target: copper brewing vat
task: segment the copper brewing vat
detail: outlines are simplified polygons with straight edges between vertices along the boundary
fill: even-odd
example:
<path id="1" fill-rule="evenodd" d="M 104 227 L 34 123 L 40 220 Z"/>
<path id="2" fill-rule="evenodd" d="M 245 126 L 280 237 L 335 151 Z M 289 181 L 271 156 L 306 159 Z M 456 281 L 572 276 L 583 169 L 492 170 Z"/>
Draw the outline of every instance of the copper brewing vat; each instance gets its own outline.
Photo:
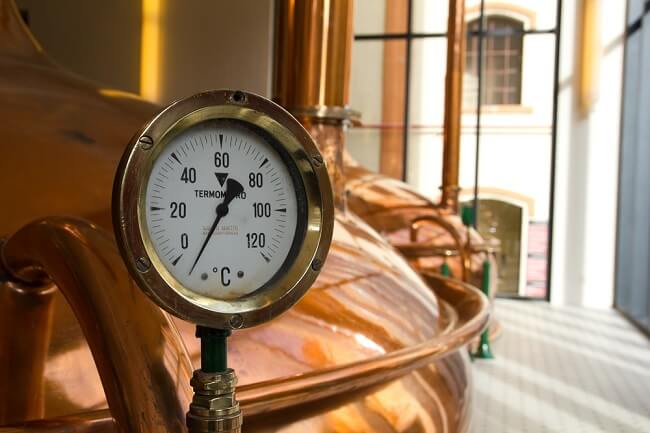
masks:
<path id="1" fill-rule="evenodd" d="M 472 228 L 466 227 L 457 215 L 458 206 L 460 142 L 460 128 L 463 66 L 465 54 L 464 0 L 449 0 L 447 51 L 447 63 L 445 89 L 443 168 L 440 203 L 435 203 L 414 191 L 409 185 L 369 171 L 355 162 L 351 156 L 347 158 L 349 204 L 351 209 L 382 234 L 419 269 L 437 270 L 445 260 L 449 264 L 453 275 L 477 286 L 481 285 L 483 268 L 482 263 L 487 259 L 492 262 L 490 282 L 492 297 L 497 291 L 497 271 L 494 254 L 498 249 L 497 239 L 485 240 Z"/>
<path id="2" fill-rule="evenodd" d="M 485 242 L 475 230 L 466 228 L 456 214 L 458 187 L 460 112 L 462 74 L 464 18 L 463 1 L 450 0 L 449 32 L 455 36 L 449 38 L 449 49 L 445 119 L 445 142 L 443 179 L 441 204 L 436 204 L 416 192 L 407 184 L 370 171 L 356 162 L 343 148 L 344 134 L 340 131 L 358 121 L 358 114 L 348 107 L 349 91 L 350 57 L 352 38 L 352 1 L 334 1 L 327 9 L 327 16 L 317 16 L 323 10 L 319 1 L 300 1 L 285 0 L 277 2 L 276 48 L 274 98 L 302 120 L 308 130 L 317 126 L 317 135 L 332 129 L 325 151 L 330 157 L 331 176 L 342 200 L 347 199 L 349 209 L 384 236 L 407 257 L 417 269 L 438 270 L 443 261 L 448 261 L 454 276 L 477 286 L 481 285 L 483 264 L 498 247 L 492 242 Z M 492 266 L 492 288 L 496 288 L 496 266 Z"/>
<path id="3" fill-rule="evenodd" d="M 127 94 L 97 87 L 55 67 L 32 41 L 11 2 L 0 0 L 0 108 L 3 137 L 1 168 L 3 210 L 0 233 L 7 236 L 0 247 L 0 431 L 119 432 L 184 431 L 183 418 L 190 394 L 189 377 L 199 352 L 192 325 L 171 318 L 145 299 L 129 278 L 111 236 L 109 211 L 112 177 L 120 155 L 131 134 L 158 108 Z M 424 282 L 384 240 L 351 212 L 338 212 L 332 252 L 314 288 L 294 309 L 269 324 L 234 334 L 228 355 L 240 378 L 238 392 L 245 418 L 245 431 L 455 432 L 467 430 L 470 415 L 471 385 L 464 345 L 481 331 L 488 319 L 485 297 L 468 285 L 426 273 Z M 51 217 L 63 213 L 74 217 Z"/>

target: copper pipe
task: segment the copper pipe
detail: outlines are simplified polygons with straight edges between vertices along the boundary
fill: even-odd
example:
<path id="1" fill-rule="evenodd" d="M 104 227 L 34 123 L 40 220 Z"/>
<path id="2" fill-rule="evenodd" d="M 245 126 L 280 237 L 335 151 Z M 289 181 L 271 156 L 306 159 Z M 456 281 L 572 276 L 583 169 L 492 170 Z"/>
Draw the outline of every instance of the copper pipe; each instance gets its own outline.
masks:
<path id="1" fill-rule="evenodd" d="M 27 285 L 9 281 L 0 282 L 0 425 L 40 418 L 44 415 L 44 373 L 52 324 L 53 296 L 56 289 L 52 284 Z"/>
<path id="2" fill-rule="evenodd" d="M 237 390 L 242 410 L 247 418 L 253 422 L 258 416 L 268 420 L 270 416 L 286 416 L 298 406 L 308 414 L 311 405 L 327 405 L 328 397 L 339 396 L 339 399 L 329 400 L 332 405 L 339 406 L 345 396 L 353 399 L 370 388 L 403 376 L 416 369 L 427 365 L 460 349 L 474 338 L 487 326 L 489 319 L 488 299 L 477 289 L 454 279 L 446 278 L 432 272 L 422 272 L 423 277 L 430 287 L 434 288 L 438 296 L 453 308 L 458 316 L 448 323 L 441 334 L 417 344 L 376 357 L 293 376 L 241 386 Z M 34 432 L 65 433 L 94 433 L 110 431 L 110 412 L 98 411 L 87 416 L 65 418 L 65 428 L 55 421 L 45 420 L 23 423 L 19 426 L 0 428 L 0 433 Z"/>
<path id="3" fill-rule="evenodd" d="M 185 412 L 191 399 L 190 379 L 192 372 L 191 362 L 180 337 L 169 317 L 144 296 L 131 280 L 111 236 L 96 226 L 82 220 L 70 218 L 48 218 L 29 224 L 8 238 L 0 253 L 6 271 L 15 279 L 25 284 L 41 284 L 50 280 L 61 290 L 76 315 L 93 354 L 116 426 L 116 431 L 123 433 L 184 432 Z M 18 394 L 27 391 L 19 387 L 12 392 Z M 0 365 L 1 370 L 11 368 L 6 365 Z M 46 327 L 42 332 L 50 332 Z"/>
<path id="4" fill-rule="evenodd" d="M 476 288 L 454 279 L 446 278 L 432 272 L 423 272 L 422 276 L 439 297 L 451 305 L 458 314 L 458 320 L 441 334 L 433 338 L 405 348 L 391 352 L 386 355 L 349 364 L 320 370 L 315 372 L 241 387 L 237 391 L 245 416 L 261 414 L 271 411 L 290 408 L 300 404 L 314 402 L 336 395 L 343 395 L 365 388 L 381 384 L 400 377 L 411 371 L 426 365 L 461 348 L 470 341 L 489 324 L 489 304 L 487 298 Z"/>
<path id="5" fill-rule="evenodd" d="M 461 281 L 468 282 L 468 270 L 471 265 L 471 251 L 463 241 L 458 231 L 446 220 L 436 215 L 425 215 L 413 219 L 410 226 L 410 240 L 414 245 L 417 241 L 417 235 L 420 228 L 426 224 L 433 224 L 439 226 L 449 234 L 454 241 L 456 251 L 457 251 L 460 257 L 461 273 Z"/>
<path id="6" fill-rule="evenodd" d="M 462 90 L 464 65 L 465 45 L 464 0 L 449 0 L 446 79 L 445 77 L 445 107 L 443 132 L 444 136 L 442 189 L 441 205 L 456 214 L 458 206 L 460 145 Z"/>
<path id="7" fill-rule="evenodd" d="M 333 186 L 335 206 L 340 211 L 345 212 L 345 177 L 343 171 L 343 155 L 345 139 L 345 130 L 350 122 L 355 120 L 357 115 L 348 107 L 352 40 L 352 0 L 281 0 L 276 3 L 276 16 L 274 100 L 282 105 L 298 118 L 315 140 L 323 154 Z"/>
<path id="8" fill-rule="evenodd" d="M 349 96 L 349 79 L 351 63 L 352 31 L 352 8 L 353 4 L 351 0 L 281 0 L 276 3 L 276 23 L 274 95 L 275 100 L 293 112 L 304 112 L 313 113 L 324 108 L 347 108 Z"/>
<path id="9" fill-rule="evenodd" d="M 12 426 L 0 427 L 0 432 L 5 433 L 111 433 L 118 433 L 116 424 L 109 410 L 98 410 L 96 411 L 83 413 L 75 415 L 58 417 L 51 419 L 42 419 L 20 423 Z"/>

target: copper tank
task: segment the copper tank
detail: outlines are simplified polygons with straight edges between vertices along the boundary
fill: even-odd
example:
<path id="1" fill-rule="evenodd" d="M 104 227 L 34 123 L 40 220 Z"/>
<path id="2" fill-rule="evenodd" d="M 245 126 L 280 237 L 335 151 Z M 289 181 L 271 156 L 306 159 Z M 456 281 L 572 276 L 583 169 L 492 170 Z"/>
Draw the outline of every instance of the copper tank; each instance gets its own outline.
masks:
<path id="1" fill-rule="evenodd" d="M 54 66 L 25 29 L 12 2 L 0 0 L 0 115 L 3 135 L 0 174 L 3 207 L 0 232 L 5 237 L 0 248 L 0 432 L 182 432 L 190 394 L 189 380 L 199 349 L 192 325 L 169 317 L 146 299 L 129 279 L 111 235 L 109 212 L 112 179 L 119 158 L 131 134 L 159 108 L 128 94 L 95 86 Z M 235 333 L 229 348 L 230 359 L 240 378 L 237 393 L 245 416 L 245 431 L 322 432 L 460 432 L 466 430 L 470 419 L 471 386 L 465 345 L 483 329 L 488 319 L 486 299 L 469 285 L 427 273 L 424 281 L 374 230 L 339 204 L 332 251 L 316 284 L 296 307 L 270 324 Z M 315 9 L 349 5 L 347 1 L 312 2 Z"/>
<path id="2" fill-rule="evenodd" d="M 494 242 L 485 242 L 475 230 L 466 228 L 457 214 L 460 116 L 464 49 L 464 1 L 450 0 L 448 51 L 445 108 L 445 138 L 441 203 L 437 204 L 417 193 L 407 184 L 370 171 L 359 164 L 343 149 L 344 134 L 327 140 L 326 152 L 337 156 L 331 159 L 332 175 L 341 197 L 347 196 L 348 208 L 384 236 L 420 269 L 439 270 L 443 261 L 447 260 L 454 276 L 480 287 L 482 279 L 482 264 L 497 248 Z M 359 121 L 358 116 L 348 105 L 352 24 L 352 2 L 332 2 L 325 10 L 320 4 L 328 2 L 283 0 L 278 2 L 276 33 L 276 51 L 274 98 L 300 118 L 308 129 L 317 123 L 317 135 L 340 124 L 339 131 Z M 492 265 L 492 288 L 496 288 L 496 267 Z"/>

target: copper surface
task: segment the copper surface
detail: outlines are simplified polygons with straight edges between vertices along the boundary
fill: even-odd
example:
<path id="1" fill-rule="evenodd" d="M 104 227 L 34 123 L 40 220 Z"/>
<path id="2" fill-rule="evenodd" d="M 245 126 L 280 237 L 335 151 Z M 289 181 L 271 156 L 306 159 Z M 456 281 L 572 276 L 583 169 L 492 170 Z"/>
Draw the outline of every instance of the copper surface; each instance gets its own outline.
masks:
<path id="1" fill-rule="evenodd" d="M 443 164 L 441 205 L 455 213 L 458 209 L 459 177 L 461 120 L 462 91 L 465 48 L 465 0 L 449 0 L 449 6 L 447 30 L 447 61 L 445 83 L 445 104 L 443 130 Z"/>
<path id="2" fill-rule="evenodd" d="M 0 366 L 5 367 L 0 370 L 0 395 L 11 396 L 5 405 L 0 405 L 0 425 L 28 419 L 38 418 L 44 415 L 43 370 L 49 345 L 53 306 L 52 302 L 56 288 L 51 284 L 27 286 L 6 281 L 0 283 Z M 15 338 L 17 333 L 21 334 L 19 338 Z"/>
<path id="3" fill-rule="evenodd" d="M 281 0 L 276 3 L 276 17 L 274 99 L 298 118 L 315 140 L 324 158 L 333 188 L 336 210 L 345 213 L 345 179 L 343 161 L 345 131 L 355 114 L 348 108 L 352 37 L 352 12 L 353 2 L 349 0 L 309 0 L 303 1 Z"/>
<path id="4" fill-rule="evenodd" d="M 4 279 L 0 288 L 57 285 L 53 295 L 50 328 L 46 319 L 29 333 L 13 333 L 3 338 L 0 353 L 23 338 L 28 350 L 20 359 L 32 362 L 29 368 L 12 370 L 14 383 L 33 383 L 0 393 L 0 408 L 20 403 L 22 418 L 0 431 L 52 431 L 61 432 L 179 430 L 191 394 L 189 376 L 200 349 L 191 324 L 169 318 L 141 295 L 128 277 L 108 230 L 111 183 L 118 159 L 128 138 L 159 108 L 118 91 L 98 88 L 54 66 L 34 48 L 0 51 L 0 113 L 5 120 L 1 177 L 3 203 L 12 203 L 0 221 L 0 233 L 11 236 L 1 252 L 13 282 Z M 248 431 L 319 432 L 343 431 L 366 432 L 466 432 L 470 418 L 471 386 L 467 354 L 462 345 L 477 335 L 487 321 L 486 300 L 475 290 L 458 282 L 424 274 L 427 284 L 384 239 L 351 212 L 337 212 L 332 250 L 321 274 L 311 291 L 297 306 L 270 324 L 236 332 L 229 346 L 231 365 L 236 368 L 241 383 L 238 392 Z M 13 38 L 10 29 L 21 28 L 14 6 L 0 0 L 0 40 Z M 28 222 L 54 214 L 71 214 L 91 221 L 57 217 Z M 29 305 L 9 304 L 15 318 Z M 27 33 L 19 33 L 27 45 L 32 44 Z M 34 389 L 42 389 L 42 394 L 30 399 Z M 0 371 L 8 371 L 12 365 L 2 364 Z"/>
<path id="5" fill-rule="evenodd" d="M 492 295 L 497 291 L 497 278 L 494 254 L 499 248 L 498 241 L 484 239 L 472 228 L 465 227 L 459 217 L 446 208 L 441 208 L 403 182 L 370 171 L 346 155 L 345 164 L 347 200 L 350 210 L 359 216 L 387 239 L 410 260 L 411 264 L 422 270 L 438 270 L 445 260 L 449 265 L 453 276 L 480 287 L 482 277 L 483 261 L 487 258 L 493 262 L 491 279 Z M 412 230 L 415 223 L 417 230 Z"/>
<path id="6" fill-rule="evenodd" d="M 168 316 L 147 299 L 129 278 L 111 235 L 81 220 L 53 217 L 29 224 L 8 238 L 1 251 L 2 262 L 13 279 L 24 284 L 41 284 L 51 280 L 62 292 L 77 318 L 93 356 L 118 432 L 180 432 L 184 430 L 185 412 L 191 399 L 188 387 L 192 371 L 191 362 L 180 337 Z M 72 357 L 67 368 L 78 368 Z M 18 387 L 12 392 L 19 394 L 24 391 Z M 48 332 L 48 327 L 43 325 L 42 330 Z"/>
<path id="7" fill-rule="evenodd" d="M 281 0 L 276 3 L 276 55 L 274 85 L 274 100 L 292 111 L 316 107 L 346 107 L 349 96 L 350 57 L 352 40 L 352 12 L 353 2 L 349 0 Z"/>
<path id="8" fill-rule="evenodd" d="M 416 368 L 426 378 L 422 386 L 435 394 L 443 393 L 450 385 L 463 390 L 468 384 L 454 375 L 448 378 L 443 361 L 429 365 L 434 360 L 462 347 L 484 327 L 487 320 L 486 300 L 476 290 L 455 281 L 428 275 L 429 283 L 452 308 L 443 307 L 440 316 L 432 294 L 398 256 L 391 254 L 385 243 L 355 217 L 338 218 L 334 260 L 328 261 L 314 289 L 296 308 L 269 325 L 235 333 L 230 356 L 240 372 L 243 384 L 238 393 L 245 416 L 250 417 L 304 406 L 304 417 L 314 416 L 324 409 L 328 413 L 347 401 L 356 406 L 375 393 L 372 388 L 405 375 L 409 377 Z M 151 316 L 165 317 L 132 284 L 109 236 L 96 227 L 77 220 L 53 218 L 26 227 L 10 238 L 3 250 L 4 260 L 16 276 L 32 282 L 51 276 L 68 297 L 83 287 L 80 297 L 97 296 L 96 306 L 72 304 L 89 339 L 118 429 L 122 425 L 114 407 L 106 377 L 116 374 L 122 386 L 117 394 L 119 399 L 129 397 L 130 411 L 154 407 L 152 400 L 171 396 L 187 398 L 189 371 L 172 328 L 165 334 L 168 342 L 159 346 L 146 344 L 151 339 L 136 329 L 141 326 L 156 335 L 169 326 L 143 326 Z M 420 387 L 399 386 L 391 391 L 391 397 L 429 406 L 428 416 L 457 417 L 454 426 L 467 421 L 459 409 L 466 410 L 467 400 L 438 402 L 427 393 L 418 397 Z M 182 367 L 173 377 L 178 380 L 145 380 L 152 373 L 162 373 L 153 365 L 136 368 L 139 352 L 145 360 L 166 360 L 167 372 Z M 95 369 L 91 359 L 87 364 L 75 349 L 67 353 L 67 369 L 74 368 L 79 374 Z M 96 327 L 113 326 L 112 333 L 103 333 L 100 348 L 105 344 L 111 348 L 107 353 L 94 349 L 94 337 L 83 324 L 87 321 Z M 120 350 L 110 342 L 126 334 L 130 335 Z M 199 348 L 194 339 L 188 339 L 190 351 L 197 357 Z M 129 383 L 140 391 L 136 398 L 131 395 Z M 143 384 L 156 384 L 163 389 L 141 388 Z M 176 394 L 164 389 L 166 382 L 172 384 Z M 126 303 L 109 302 L 109 298 L 130 300 Z M 78 410 L 83 410 L 86 400 L 78 399 Z M 74 388 L 75 383 L 60 383 L 58 386 Z M 106 363 L 117 368 L 102 370 Z M 124 286 L 129 296 L 119 294 Z M 96 309 L 116 310 L 106 314 Z M 353 262 L 358 265 L 354 268 L 344 265 Z M 270 364 L 261 362 L 264 358 L 274 361 Z M 176 407 L 171 400 L 164 407 Z M 170 430 L 169 420 L 161 420 Z M 363 424 L 363 415 L 355 422 Z M 118 365 L 127 361 L 131 366 Z M 138 312 L 135 317 L 131 304 Z"/>
<path id="9" fill-rule="evenodd" d="M 412 272 L 400 273 L 400 260 L 389 256 L 379 256 L 357 269 L 343 268 L 336 262 L 326 265 L 322 280 L 299 306 L 268 326 L 255 328 L 235 334 L 230 355 L 246 382 L 237 390 L 244 412 L 254 426 L 258 415 L 266 419 L 272 411 L 278 424 L 283 418 L 282 411 L 301 407 L 304 418 L 311 419 L 324 409 L 326 414 L 340 406 L 371 405 L 381 390 L 373 391 L 374 387 L 403 376 L 400 386 L 391 385 L 391 399 L 402 399 L 412 405 L 429 407 L 426 413 L 407 411 L 404 416 L 416 416 L 424 427 L 436 416 L 449 417 L 444 425 L 458 427 L 468 420 L 457 409 L 466 410 L 467 395 L 460 401 L 431 399 L 429 394 L 418 396 L 420 388 L 441 396 L 449 392 L 461 392 L 467 384 L 455 370 L 463 365 L 457 355 L 431 364 L 436 359 L 462 347 L 484 327 L 487 321 L 486 300 L 478 291 L 457 281 L 426 273 L 429 285 L 434 288 L 442 300 L 440 317 L 422 299 L 432 299 L 429 291 L 404 290 L 397 284 L 400 277 L 418 281 Z M 78 220 L 51 219 L 28 226 L 10 239 L 2 253 L 11 268 L 28 263 L 34 265 L 40 261 L 19 259 L 25 254 L 25 245 L 41 245 L 41 253 L 28 255 L 50 258 L 45 267 L 29 266 L 29 272 L 21 273 L 22 278 L 43 278 L 45 268 L 61 287 L 68 287 L 66 273 L 70 271 L 88 290 L 94 286 L 83 274 L 100 276 L 102 267 L 112 267 L 110 278 L 97 278 L 95 283 L 105 282 L 100 291 L 106 296 L 114 295 L 114 288 L 127 274 L 114 245 L 101 230 Z M 335 249 L 340 252 L 338 260 L 358 260 L 382 249 L 383 244 L 354 217 L 340 223 Z M 186 396 L 188 389 L 186 362 L 177 362 L 180 352 L 172 345 L 172 354 L 153 356 L 158 350 L 149 353 L 152 360 L 167 360 L 169 366 L 183 366 L 177 380 L 172 382 L 177 393 Z M 150 372 L 145 369 L 124 368 L 115 370 L 122 384 L 129 375 L 146 378 Z M 270 358 L 284 370 L 283 377 L 276 377 L 278 366 L 266 366 L 270 370 L 260 371 L 265 352 L 269 350 L 276 355 Z M 149 400 L 171 395 L 145 388 L 138 399 Z M 79 370 L 93 369 L 71 351 L 69 361 Z M 142 335 L 137 334 L 121 350 L 136 349 L 135 340 L 142 346 Z M 116 317 L 114 326 L 133 332 L 134 323 L 122 322 Z M 388 307 L 397 303 L 412 315 L 403 316 Z M 61 428 L 52 421 L 33 424 L 43 427 Z M 419 386 L 405 386 L 414 379 L 413 373 L 423 381 Z M 132 298 L 144 297 L 128 282 Z M 136 323 L 146 321 L 150 314 L 139 314 Z M 98 428 L 105 429 L 110 421 L 94 422 Z M 363 413 L 356 416 L 356 425 L 364 425 Z M 108 355 L 95 353 L 95 357 L 101 372 L 101 357 Z M 391 293 L 381 283 L 392 283 L 395 291 Z M 390 319 L 382 323 L 375 316 L 380 313 Z M 94 323 L 102 326 L 102 316 L 95 315 Z M 424 428 L 413 431 L 436 431 L 444 426 L 438 424 L 435 430 Z M 171 333 L 168 338 L 172 342 L 181 340 Z M 159 327 L 145 327 L 156 335 Z M 61 233 L 56 236 L 48 236 L 50 229 Z M 124 360 L 134 361 L 130 351 Z M 81 417 L 81 427 L 87 428 L 87 422 Z M 139 350 L 146 352 L 150 347 L 145 344 Z M 295 414 L 296 422 L 306 421 Z M 111 403 L 111 412 L 115 418 L 116 411 Z M 259 355 L 250 361 L 251 352 Z M 163 387 L 166 381 L 153 383 Z M 189 347 L 196 354 L 196 344 Z M 354 243 L 363 241 L 361 248 Z M 129 404 L 138 405 L 137 399 Z"/>

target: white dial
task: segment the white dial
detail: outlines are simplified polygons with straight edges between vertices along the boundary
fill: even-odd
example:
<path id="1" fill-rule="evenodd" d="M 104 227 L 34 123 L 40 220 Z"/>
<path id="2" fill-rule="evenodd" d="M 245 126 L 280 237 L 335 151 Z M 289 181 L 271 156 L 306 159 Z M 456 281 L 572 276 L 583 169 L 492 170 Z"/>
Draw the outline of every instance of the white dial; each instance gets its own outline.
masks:
<path id="1" fill-rule="evenodd" d="M 283 272 L 285 263 L 299 246 L 302 237 L 299 214 L 300 193 L 296 191 L 295 171 L 281 155 L 268 137 L 253 127 L 240 121 L 220 119 L 204 121 L 185 130 L 170 141 L 155 160 L 146 188 L 146 222 L 153 248 L 170 274 L 189 290 L 207 297 L 223 300 L 239 298 L 260 289 Z"/>

